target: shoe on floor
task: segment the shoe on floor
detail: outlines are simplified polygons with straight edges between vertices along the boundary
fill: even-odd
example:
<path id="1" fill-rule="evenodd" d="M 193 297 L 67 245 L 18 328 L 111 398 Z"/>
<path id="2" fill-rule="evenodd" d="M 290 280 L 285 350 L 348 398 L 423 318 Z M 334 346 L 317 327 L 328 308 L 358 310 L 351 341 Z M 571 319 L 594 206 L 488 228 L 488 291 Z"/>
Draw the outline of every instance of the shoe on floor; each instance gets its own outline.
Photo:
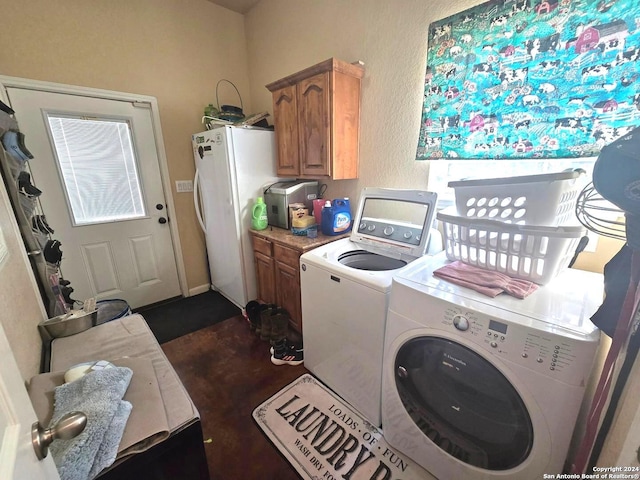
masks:
<path id="1" fill-rule="evenodd" d="M 271 337 L 271 332 L 272 324 L 271 320 L 272 316 L 277 310 L 277 306 L 273 304 L 267 304 L 263 306 L 260 315 L 261 323 L 259 335 L 259 339 L 269 341 Z"/>
<path id="2" fill-rule="evenodd" d="M 294 342 L 287 338 L 285 340 L 286 348 L 290 350 L 296 350 L 303 351 L 303 347 L 302 344 Z M 274 355 L 275 349 L 273 345 L 270 348 L 270 355 Z"/>
<path id="3" fill-rule="evenodd" d="M 296 366 L 303 363 L 303 350 L 292 346 L 292 349 L 284 340 L 277 343 L 274 347 L 274 352 L 271 356 L 271 362 L 275 365 L 289 365 Z"/>
<path id="4" fill-rule="evenodd" d="M 251 332 L 256 332 L 256 330 L 260 325 L 260 315 L 262 304 L 257 301 L 253 300 L 246 304 L 245 308 L 242 313 L 244 317 L 247 321 L 249 323 Z"/>
<path id="5" fill-rule="evenodd" d="M 291 318 L 286 309 L 282 308 L 277 308 L 273 311 L 272 309 L 271 320 L 270 345 L 275 346 L 280 340 L 286 340 L 288 335 L 288 329 Z"/>

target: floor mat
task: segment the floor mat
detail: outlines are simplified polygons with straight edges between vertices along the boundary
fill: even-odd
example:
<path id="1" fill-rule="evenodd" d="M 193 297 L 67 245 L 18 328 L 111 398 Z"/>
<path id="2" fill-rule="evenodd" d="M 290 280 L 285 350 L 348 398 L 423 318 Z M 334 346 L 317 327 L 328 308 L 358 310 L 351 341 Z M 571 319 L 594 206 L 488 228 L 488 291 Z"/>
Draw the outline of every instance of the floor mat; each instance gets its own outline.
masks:
<path id="1" fill-rule="evenodd" d="M 310 374 L 304 374 L 257 407 L 251 414 L 258 425 L 304 479 L 313 480 L 347 478 L 351 480 L 403 478 L 403 480 L 434 479 L 431 475 L 407 457 L 388 446 L 383 437 L 381 430 L 371 425 Z"/>
<path id="2" fill-rule="evenodd" d="M 136 309 L 136 313 L 140 313 L 144 317 L 153 333 L 160 344 L 215 324 L 240 314 L 241 310 L 218 292 L 211 290 L 207 292 L 193 296 L 179 299 L 147 308 Z"/>

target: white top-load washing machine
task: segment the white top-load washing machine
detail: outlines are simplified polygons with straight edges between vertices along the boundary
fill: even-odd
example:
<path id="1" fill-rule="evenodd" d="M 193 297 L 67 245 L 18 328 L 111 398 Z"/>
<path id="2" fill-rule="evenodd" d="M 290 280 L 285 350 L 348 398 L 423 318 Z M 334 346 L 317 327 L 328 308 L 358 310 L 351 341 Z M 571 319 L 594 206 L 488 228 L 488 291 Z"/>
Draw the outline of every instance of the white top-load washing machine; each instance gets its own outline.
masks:
<path id="1" fill-rule="evenodd" d="M 603 300 L 603 276 L 570 268 L 523 300 L 503 294 L 492 298 L 434 277 L 431 272 L 449 262 L 444 255 L 417 260 L 393 280 L 387 319 L 383 368 L 382 431 L 388 443 L 414 460 L 440 479 L 540 479 L 545 474 L 561 474 L 587 383 L 591 374 L 601 333 L 589 319 Z"/>
<path id="2" fill-rule="evenodd" d="M 423 191 L 374 188 L 365 188 L 361 194 L 350 237 L 338 240 L 305 253 L 300 258 L 300 274 L 305 367 L 348 403 L 373 425 L 379 426 L 381 422 L 380 409 L 382 358 L 385 322 L 392 277 L 408 264 L 427 252 L 442 252 L 442 240 L 438 231 L 430 229 L 437 201 L 437 194 Z"/>

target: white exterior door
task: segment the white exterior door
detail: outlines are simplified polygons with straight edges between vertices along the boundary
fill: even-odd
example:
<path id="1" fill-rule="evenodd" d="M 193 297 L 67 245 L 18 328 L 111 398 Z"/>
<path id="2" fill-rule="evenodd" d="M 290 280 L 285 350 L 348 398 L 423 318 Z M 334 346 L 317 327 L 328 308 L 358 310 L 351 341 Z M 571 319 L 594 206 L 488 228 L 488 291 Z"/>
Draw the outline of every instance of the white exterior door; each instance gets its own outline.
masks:
<path id="1" fill-rule="evenodd" d="M 36 480 L 58 480 L 59 476 L 50 454 L 40 462 L 37 458 L 31 442 L 31 426 L 36 420 L 36 416 L 25 388 L 14 357 L 1 324 L 0 325 L 0 382 L 0 439 L 0 478 L 10 480 L 21 480 L 25 479 Z"/>
<path id="2" fill-rule="evenodd" d="M 134 308 L 178 296 L 181 292 L 159 165 L 151 111 L 148 104 L 13 87 L 7 87 L 7 93 L 27 147 L 34 156 L 29 162 L 32 183 L 43 192 L 39 198 L 48 225 L 54 229 L 53 239 L 60 241 L 62 250 L 61 273 L 74 289 L 71 298 L 80 301 L 90 297 L 101 299 L 124 299 Z M 112 176 L 117 179 L 112 186 L 104 179 Z M 118 153 L 115 161 L 112 151 Z"/>

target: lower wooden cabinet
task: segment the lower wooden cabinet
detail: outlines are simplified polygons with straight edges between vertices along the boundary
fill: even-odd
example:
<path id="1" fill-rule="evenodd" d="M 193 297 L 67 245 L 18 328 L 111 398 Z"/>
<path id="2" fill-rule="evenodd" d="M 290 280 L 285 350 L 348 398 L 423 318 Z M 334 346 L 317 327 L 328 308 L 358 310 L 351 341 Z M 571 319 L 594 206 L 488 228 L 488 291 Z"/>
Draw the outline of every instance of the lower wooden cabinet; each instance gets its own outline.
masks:
<path id="1" fill-rule="evenodd" d="M 257 231 L 250 231 L 252 237 L 257 284 L 258 301 L 274 304 L 287 310 L 291 318 L 290 326 L 299 333 L 302 333 L 302 315 L 299 264 L 300 256 L 307 251 L 345 236 L 331 237 L 321 235 L 313 239 L 292 235 L 290 231 L 270 226 L 267 230 Z"/>
<path id="2" fill-rule="evenodd" d="M 275 274 L 274 259 L 258 252 L 254 252 L 255 265 L 258 297 L 263 303 L 276 303 Z"/>
<path id="3" fill-rule="evenodd" d="M 275 263 L 276 304 L 289 312 L 294 328 L 300 333 L 302 329 L 301 296 L 299 268 L 291 266 L 276 260 Z"/>

